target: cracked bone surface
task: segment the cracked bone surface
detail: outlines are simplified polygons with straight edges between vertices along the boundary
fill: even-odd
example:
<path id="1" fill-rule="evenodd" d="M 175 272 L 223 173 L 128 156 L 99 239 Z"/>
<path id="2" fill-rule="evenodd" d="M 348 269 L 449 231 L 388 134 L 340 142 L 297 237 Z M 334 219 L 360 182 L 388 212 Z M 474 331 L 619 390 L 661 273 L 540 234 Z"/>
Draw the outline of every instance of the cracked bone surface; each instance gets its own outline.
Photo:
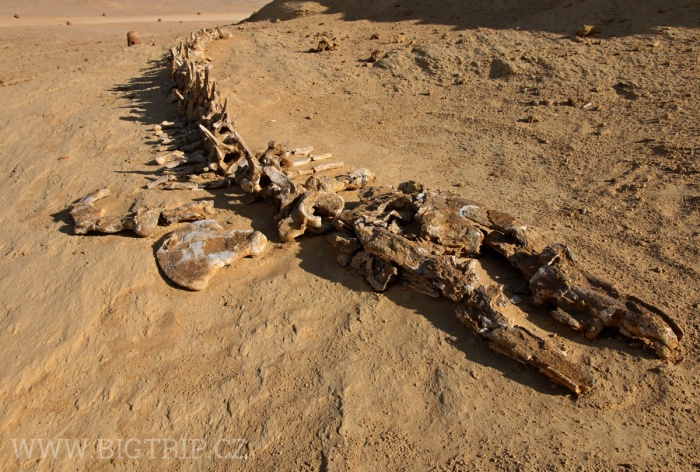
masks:
<path id="1" fill-rule="evenodd" d="M 334 193 L 310 191 L 304 194 L 293 209 L 288 217 L 281 220 L 278 226 L 278 231 L 282 242 L 287 243 L 292 241 L 297 237 L 307 232 L 315 234 L 320 234 L 328 231 L 333 228 L 333 223 L 344 207 L 344 202 L 343 198 Z"/>
<path id="2" fill-rule="evenodd" d="M 610 285 L 590 275 L 583 270 L 566 246 L 559 244 L 547 246 L 537 257 L 538 271 L 530 278 L 530 286 L 535 302 L 541 305 L 550 304 L 556 306 L 555 316 L 559 321 L 563 321 L 573 329 L 584 331 L 587 338 L 592 339 L 598 336 L 604 327 L 612 327 L 619 328 L 621 334 L 629 337 L 643 339 L 650 343 L 659 357 L 666 359 L 671 358 L 682 336 L 682 332 L 678 325 L 667 315 L 657 308 L 629 295 L 621 294 Z"/>
<path id="3" fill-rule="evenodd" d="M 322 177 L 312 176 L 308 178 L 304 185 L 309 190 L 337 193 L 341 191 L 350 190 L 355 190 L 363 188 L 372 183 L 376 180 L 376 175 L 368 169 L 360 168 L 336 177 L 320 176 Z"/>
<path id="4" fill-rule="evenodd" d="M 596 384 L 591 373 L 584 367 L 570 360 L 564 352 L 522 327 L 513 326 L 501 310 L 509 303 L 502 290 L 502 285 L 490 284 L 479 288 L 466 297 L 457 309 L 457 317 L 473 332 L 487 339 L 491 348 L 521 363 L 531 365 L 555 382 L 579 394 L 585 394 Z"/>
<path id="5" fill-rule="evenodd" d="M 410 286 L 418 291 L 434 297 L 442 295 L 454 301 L 460 301 L 466 294 L 470 293 L 477 279 L 473 264 L 462 265 L 454 256 L 435 256 L 419 244 L 408 239 L 387 229 L 368 226 L 358 222 L 355 226 L 355 231 L 360 242 L 366 252 L 384 260 L 392 262 L 403 269 L 403 277 L 407 279 Z"/>
<path id="6" fill-rule="evenodd" d="M 169 225 L 181 222 L 203 220 L 211 218 L 214 214 L 214 203 L 211 199 L 206 201 L 196 202 L 183 205 L 179 207 L 169 210 L 165 210 L 161 212 L 160 220 L 166 225 Z"/>
<path id="7" fill-rule="evenodd" d="M 111 195 L 111 189 L 103 188 L 86 196 L 71 206 L 70 213 L 75 222 L 74 233 L 83 235 L 92 231 L 109 234 L 117 233 L 129 229 L 139 236 L 146 237 L 152 234 L 157 228 L 160 210 L 147 208 L 136 205 L 125 215 L 106 215 L 105 209 L 97 209 L 94 205 L 96 201 Z"/>
<path id="8" fill-rule="evenodd" d="M 498 226 L 486 236 L 485 243 L 507 258 L 513 266 L 519 269 L 528 281 L 535 302 L 541 305 L 548 305 L 553 308 L 552 317 L 578 331 L 583 331 L 588 339 L 595 339 L 605 327 L 618 328 L 622 335 L 643 340 L 651 345 L 661 359 L 673 359 L 675 350 L 683 336 L 682 330 L 672 318 L 660 309 L 636 297 L 622 293 L 606 282 L 590 274 L 582 268 L 568 247 L 562 244 L 552 244 L 542 249 L 522 227 L 514 233 L 512 224 L 502 224 L 507 218 L 501 218 Z"/>
<path id="9" fill-rule="evenodd" d="M 643 340 L 651 345 L 662 359 L 671 358 L 683 334 L 678 325 L 661 310 L 635 297 L 623 294 L 583 270 L 566 246 L 560 244 L 542 245 L 523 223 L 505 213 L 486 209 L 475 203 L 448 192 L 430 191 L 413 181 L 400 184 L 397 191 L 389 187 L 367 187 L 360 192 L 361 201 L 353 210 L 343 210 L 335 225 L 345 235 L 329 238 L 329 242 L 340 250 L 339 263 L 350 266 L 364 276 L 375 290 L 383 291 L 397 275 L 418 291 L 436 297 L 441 295 L 460 303 L 457 316 L 474 331 L 488 340 L 491 348 L 521 362 L 534 366 L 554 381 L 577 393 L 585 393 L 594 386 L 591 373 L 568 358 L 566 354 L 524 328 L 512 325 L 501 309 L 509 303 L 498 284 L 478 286 L 475 265 L 484 245 L 491 247 L 520 271 L 529 285 L 535 303 L 552 305 L 554 318 L 593 339 L 606 326 L 618 328 L 622 335 Z"/>
<path id="10" fill-rule="evenodd" d="M 244 257 L 261 255 L 267 247 L 267 238 L 261 233 L 257 231 L 243 231 L 239 230 L 225 231 L 215 220 L 202 220 L 190 224 L 186 227 L 172 233 L 163 243 L 156 253 L 158 264 L 165 275 L 173 282 L 188 289 L 197 291 L 206 288 L 212 276 L 222 268 L 231 264 L 235 261 Z"/>

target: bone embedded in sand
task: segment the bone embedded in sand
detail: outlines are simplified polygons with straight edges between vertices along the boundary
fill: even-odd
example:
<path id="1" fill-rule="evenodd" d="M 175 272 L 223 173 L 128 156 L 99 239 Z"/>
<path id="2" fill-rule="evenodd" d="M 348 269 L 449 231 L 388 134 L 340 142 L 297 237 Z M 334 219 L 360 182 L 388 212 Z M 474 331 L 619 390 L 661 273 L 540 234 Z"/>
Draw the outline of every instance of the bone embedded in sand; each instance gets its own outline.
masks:
<path id="1" fill-rule="evenodd" d="M 530 279 L 529 283 L 536 303 L 554 305 L 556 309 L 555 319 L 564 321 L 575 330 L 584 330 L 586 338 L 595 339 L 605 327 L 619 328 L 621 334 L 628 337 L 641 339 L 650 344 L 661 359 L 671 359 L 683 334 L 681 328 L 667 315 L 659 309 L 637 298 L 621 293 L 609 284 L 598 279 L 584 271 L 566 246 L 559 244 L 553 244 L 544 249 L 533 264 L 536 271 Z"/>
<path id="2" fill-rule="evenodd" d="M 70 213 L 75 223 L 74 230 L 75 234 L 83 235 L 92 232 L 111 234 L 120 232 L 124 230 L 130 230 L 139 236 L 144 237 L 151 235 L 156 230 L 160 210 L 134 206 L 130 212 L 124 215 L 106 215 L 104 209 L 95 209 L 94 202 L 111 195 L 111 191 L 108 187 L 93 192 L 71 206 Z"/>
<path id="3" fill-rule="evenodd" d="M 295 148 L 291 150 L 291 153 L 296 156 L 300 156 L 304 157 L 310 155 L 310 153 L 314 150 L 313 146 L 308 146 L 300 148 Z"/>
<path id="4" fill-rule="evenodd" d="M 578 394 L 585 394 L 595 386 L 595 379 L 586 368 L 570 359 L 567 354 L 522 327 L 514 326 L 502 312 L 508 301 L 499 284 L 491 284 L 479 288 L 465 298 L 463 303 L 457 308 L 457 317 L 471 330 L 489 341 L 489 347 L 498 352 L 512 358 L 521 363 L 530 365 L 538 369 L 553 381 Z"/>
<path id="5" fill-rule="evenodd" d="M 267 238 L 261 233 L 257 231 L 243 231 L 237 230 L 225 231 L 215 220 L 202 220 L 190 224 L 186 227 L 171 234 L 163 243 L 156 253 L 157 262 L 164 274 L 173 282 L 183 287 L 196 291 L 205 289 L 208 285 L 211 278 L 222 268 L 241 258 L 250 256 L 255 257 L 261 255 L 267 247 Z"/>
<path id="6" fill-rule="evenodd" d="M 205 201 L 189 203 L 173 209 L 162 211 L 160 217 L 160 221 L 165 225 L 170 225 L 181 222 L 203 220 L 211 218 L 214 214 L 214 200 L 207 200 Z"/>
<path id="7" fill-rule="evenodd" d="M 313 171 L 314 173 L 318 173 L 327 171 L 337 169 L 344 167 L 344 162 L 342 161 L 338 161 L 340 162 L 336 162 L 318 165 L 313 167 Z"/>
<path id="8" fill-rule="evenodd" d="M 320 234 L 328 231 L 333 228 L 333 222 L 343 209 L 344 205 L 344 200 L 338 195 L 334 193 L 320 192 L 306 192 L 301 198 L 289 216 L 281 220 L 278 226 L 278 231 L 282 242 L 287 243 L 292 241 L 297 237 L 307 232 L 316 234 Z"/>
<path id="9" fill-rule="evenodd" d="M 307 180 L 304 185 L 307 189 L 311 190 L 329 192 L 338 192 L 346 190 L 355 190 L 363 188 L 374 182 L 377 176 L 368 169 L 360 168 L 336 177 L 331 177 L 323 176 L 319 177 L 314 175 Z"/>

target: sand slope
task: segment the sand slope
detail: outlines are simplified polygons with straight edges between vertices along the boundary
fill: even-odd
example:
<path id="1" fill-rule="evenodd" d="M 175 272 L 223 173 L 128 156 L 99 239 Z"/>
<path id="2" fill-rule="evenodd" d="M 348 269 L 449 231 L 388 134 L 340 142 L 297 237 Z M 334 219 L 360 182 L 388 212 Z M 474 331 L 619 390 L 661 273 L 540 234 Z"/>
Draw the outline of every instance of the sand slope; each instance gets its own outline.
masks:
<path id="1" fill-rule="evenodd" d="M 67 206 L 90 191 L 109 184 L 116 196 L 105 204 L 112 210 L 125 209 L 135 200 L 162 207 L 213 197 L 219 222 L 227 228 L 258 229 L 274 240 L 275 225 L 266 203 L 251 204 L 234 189 L 198 193 L 143 190 L 154 174 L 151 125 L 176 116 L 163 88 L 168 76 L 162 58 L 169 47 L 203 23 L 178 22 L 0 28 L 0 49 L 11 66 L 0 70 L 2 192 L 0 196 L 0 304 L 0 469 L 5 470 L 274 470 L 571 470 L 687 470 L 697 466 L 699 250 L 700 183 L 698 175 L 698 8 L 693 4 L 663 10 L 651 5 L 552 2 L 524 3 L 513 12 L 511 3 L 441 2 L 375 2 L 275 2 L 210 50 L 216 76 L 232 106 L 239 132 L 255 150 L 272 138 L 334 154 L 352 167 L 369 166 L 385 184 L 414 178 L 520 216 L 549 240 L 567 243 L 590 271 L 666 309 L 685 329 L 682 363 L 667 364 L 614 333 L 591 342 L 554 324 L 525 300 L 519 323 L 556 338 L 574 358 L 589 363 L 600 385 L 589 397 L 575 399 L 537 373 L 493 353 L 455 320 L 453 304 L 424 297 L 397 285 L 385 294 L 374 294 L 361 278 L 337 266 L 323 238 L 310 238 L 223 270 L 203 293 L 188 293 L 166 282 L 152 257 L 168 229 L 143 240 L 128 235 L 74 237 Z M 16 456 L 11 438 L 68 438 L 88 440 L 86 458 Z M 206 439 L 208 448 L 196 459 L 163 460 L 160 445 L 151 461 L 145 438 Z M 154 6 L 122 2 L 72 2 L 55 7 L 93 18 L 110 6 L 138 18 L 162 14 Z M 96 440 L 140 439 L 141 453 L 100 460 Z M 245 438 L 247 460 L 217 458 L 211 449 L 219 440 Z M 337 39 L 341 50 L 322 54 L 307 53 L 322 33 Z M 584 23 L 599 25 L 599 34 L 576 42 L 574 32 Z M 138 28 L 145 42 L 138 48 L 125 48 L 125 31 Z M 191 15 L 187 3 L 161 4 L 174 14 Z M 27 14 L 62 19 L 65 12 L 29 10 Z M 0 13 L 13 14 L 23 3 L 4 2 Z M 374 49 L 381 52 L 377 64 L 363 63 Z M 508 270 L 498 265 L 487 268 L 495 279 Z M 207 12 L 216 15 L 226 2 L 211 2 Z"/>

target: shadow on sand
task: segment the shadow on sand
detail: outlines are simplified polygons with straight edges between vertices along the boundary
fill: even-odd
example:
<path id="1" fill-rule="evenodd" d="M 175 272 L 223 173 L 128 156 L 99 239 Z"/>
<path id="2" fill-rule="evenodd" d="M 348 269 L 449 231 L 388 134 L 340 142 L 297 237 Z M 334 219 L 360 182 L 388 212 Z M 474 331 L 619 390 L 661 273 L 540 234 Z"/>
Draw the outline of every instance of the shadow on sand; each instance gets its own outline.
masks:
<path id="1" fill-rule="evenodd" d="M 558 24 L 552 31 L 564 34 L 583 22 L 596 22 L 596 19 L 579 18 L 554 22 L 551 18 L 568 9 L 573 12 L 585 4 L 588 12 L 594 10 L 591 4 L 601 5 L 602 11 L 598 15 L 614 15 L 614 8 L 601 1 L 581 2 L 546 1 L 500 2 L 493 4 L 477 2 L 443 2 L 446 6 L 442 11 L 429 2 L 363 1 L 357 3 L 322 0 L 329 13 L 342 13 L 345 20 L 397 21 L 409 19 L 423 23 L 436 23 L 451 24 L 458 28 L 474 28 L 482 26 L 497 28 L 541 28 L 540 24 Z M 445 333 L 455 347 L 471 360 L 546 395 L 570 395 L 564 388 L 552 388 L 551 382 L 544 376 L 488 349 L 483 341 L 471 335 L 455 316 L 456 304 L 446 299 L 434 299 L 396 285 L 384 293 L 388 299 L 425 317 L 437 329 Z M 125 84 L 117 84 L 110 90 L 130 100 L 129 105 L 123 107 L 127 112 L 121 119 L 140 123 L 149 126 L 177 117 L 176 105 L 167 104 L 168 82 L 168 69 L 165 60 L 153 62 L 143 76 L 134 78 Z M 339 283 L 354 291 L 371 291 L 370 287 L 358 276 L 336 264 L 334 251 L 322 237 L 303 237 L 299 239 L 301 267 L 310 273 Z M 272 209 L 264 202 L 250 200 L 250 196 L 234 187 L 195 194 L 193 200 L 214 199 L 215 207 L 231 210 L 251 221 L 253 228 L 262 232 L 273 242 L 278 242 L 277 226 Z M 592 342 L 563 328 L 553 327 L 546 311 L 533 306 L 526 301 L 522 306 L 528 321 L 545 330 L 566 336 L 567 342 L 590 346 Z M 510 278 L 515 271 L 503 261 L 492 262 L 492 255 L 484 258 L 484 266 L 490 277 L 497 281 L 504 276 L 504 271 L 510 271 Z M 623 343 L 603 340 L 595 342 L 626 352 L 633 356 L 645 355 Z M 610 31 L 633 33 L 620 17 Z M 673 7 L 653 18 L 673 18 L 682 7 Z M 286 2 L 273 2 L 256 15 L 262 17 Z M 52 216 L 63 223 L 69 220 L 65 211 Z M 686 17 L 678 19 L 678 24 L 685 24 L 696 20 Z M 153 245 L 154 254 L 163 242 L 164 236 Z M 168 285 L 175 287 L 162 273 L 160 274 Z M 650 2 L 645 2 L 646 8 L 651 8 Z M 649 22 L 649 26 L 664 22 Z M 153 178 L 157 177 L 154 167 Z"/>
<path id="2" fill-rule="evenodd" d="M 668 26 L 696 28 L 700 25 L 700 3 L 690 0 L 675 2 L 661 2 L 649 0 L 624 0 L 613 2 L 606 0 L 496 0 L 487 2 L 471 0 L 441 0 L 432 2 L 416 0 L 361 0 L 350 2 L 342 0 L 319 0 L 305 3 L 275 0 L 264 7 L 251 17 L 252 21 L 274 21 L 278 18 L 284 20 L 315 13 L 339 14 L 343 20 L 350 21 L 366 20 L 373 22 L 409 22 L 428 25 L 448 25 L 460 30 L 487 28 L 503 30 L 510 29 L 550 32 L 571 37 L 585 24 L 596 26 L 598 36 L 602 38 L 652 33 L 659 27 Z M 317 4 L 316 8 L 306 5 L 310 3 Z"/>

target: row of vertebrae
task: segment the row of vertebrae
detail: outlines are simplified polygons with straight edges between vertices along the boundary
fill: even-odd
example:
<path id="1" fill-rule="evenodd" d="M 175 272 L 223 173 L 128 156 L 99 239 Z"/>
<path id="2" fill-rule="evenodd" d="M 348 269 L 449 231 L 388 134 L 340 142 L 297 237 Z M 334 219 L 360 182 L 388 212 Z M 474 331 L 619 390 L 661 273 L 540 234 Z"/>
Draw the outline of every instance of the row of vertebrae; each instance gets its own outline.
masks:
<path id="1" fill-rule="evenodd" d="M 253 154 L 243 141 L 227 111 L 227 101 L 222 103 L 216 83 L 211 76 L 212 67 L 206 54 L 206 47 L 213 40 L 230 37 L 230 31 L 220 28 L 193 33 L 188 40 L 171 49 L 171 76 L 181 121 L 161 124 L 157 130 L 162 144 L 174 145 L 175 149 L 157 159 L 160 164 L 171 164 L 164 174 L 177 177 L 161 179 L 156 184 L 171 188 L 202 188 L 202 183 L 193 183 L 191 175 L 216 174 L 220 179 L 205 185 L 208 189 L 218 185 L 239 185 L 244 191 L 273 202 L 279 224 L 280 240 L 288 242 L 307 231 L 317 233 L 331 229 L 330 221 L 344 208 L 344 201 L 336 192 L 360 188 L 374 181 L 375 177 L 368 169 L 359 169 L 335 178 L 317 177 L 318 173 L 343 168 L 343 162 L 319 163 L 330 158 L 330 154 L 313 155 L 311 146 L 288 150 L 285 143 L 271 141 L 265 151 Z M 179 130 L 164 137 L 163 128 L 177 126 Z M 293 180 L 304 176 L 309 176 L 304 185 Z M 193 129 L 199 131 L 198 139 L 191 139 Z M 189 141 L 177 139 L 183 136 L 190 136 Z"/>
<path id="2" fill-rule="evenodd" d="M 557 244 L 542 245 L 524 225 L 508 214 L 490 210 L 449 192 L 433 191 L 411 180 L 394 187 L 370 187 L 376 176 L 365 168 L 334 177 L 321 176 L 317 173 L 344 167 L 342 162 L 316 164 L 331 155 L 313 155 L 311 147 L 287 150 L 286 145 L 271 140 L 266 150 L 253 154 L 243 142 L 219 97 L 205 50 L 210 41 L 231 36 L 228 31 L 219 28 L 199 31 L 171 51 L 172 90 L 179 104 L 180 121 L 159 124 L 155 130 L 166 153 L 155 158 L 164 168 L 162 177 L 148 185 L 174 189 L 200 189 L 238 185 L 245 192 L 273 203 L 281 242 L 288 243 L 303 235 L 338 231 L 328 239 L 339 251 L 338 262 L 360 273 L 376 291 L 383 291 L 399 278 L 410 288 L 433 297 L 445 297 L 457 303 L 457 317 L 472 331 L 488 341 L 489 347 L 520 362 L 535 367 L 556 382 L 579 394 L 591 390 L 595 380 L 589 371 L 551 343 L 509 320 L 505 309 L 510 303 L 501 284 L 480 282 L 476 270 L 483 247 L 488 247 L 504 258 L 523 275 L 528 290 L 535 304 L 551 307 L 552 317 L 593 339 L 606 327 L 617 328 L 622 335 L 643 340 L 663 359 L 673 359 L 683 332 L 665 312 L 631 295 L 624 294 L 585 271 L 565 245 Z M 100 191 L 75 204 L 71 212 L 76 222 L 76 234 L 91 231 L 113 232 L 128 228 L 145 237 L 159 224 L 200 220 L 169 235 L 157 253 L 158 264 L 173 282 L 193 290 L 202 290 L 216 271 L 241 257 L 261 255 L 268 241 L 260 232 L 227 230 L 208 218 L 213 205 L 202 207 L 192 204 L 160 213 L 135 207 L 125 216 L 107 217 L 92 204 L 107 193 Z M 360 189 L 360 203 L 352 209 L 345 209 L 345 201 L 337 192 Z M 294 180 L 309 175 L 303 184 Z"/>

